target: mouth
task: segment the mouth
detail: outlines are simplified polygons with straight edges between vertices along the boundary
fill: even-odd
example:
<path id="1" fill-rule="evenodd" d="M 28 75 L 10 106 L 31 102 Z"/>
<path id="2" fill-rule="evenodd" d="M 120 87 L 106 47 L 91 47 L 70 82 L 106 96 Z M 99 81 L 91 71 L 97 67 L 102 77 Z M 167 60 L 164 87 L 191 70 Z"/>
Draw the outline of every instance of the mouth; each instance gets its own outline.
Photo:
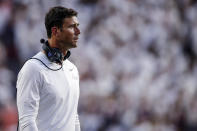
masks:
<path id="1" fill-rule="evenodd" d="M 80 38 L 76 37 L 72 40 L 75 42 L 78 42 L 78 39 Z"/>
<path id="2" fill-rule="evenodd" d="M 74 41 L 78 41 L 79 38 L 78 37 L 74 37 Z"/>

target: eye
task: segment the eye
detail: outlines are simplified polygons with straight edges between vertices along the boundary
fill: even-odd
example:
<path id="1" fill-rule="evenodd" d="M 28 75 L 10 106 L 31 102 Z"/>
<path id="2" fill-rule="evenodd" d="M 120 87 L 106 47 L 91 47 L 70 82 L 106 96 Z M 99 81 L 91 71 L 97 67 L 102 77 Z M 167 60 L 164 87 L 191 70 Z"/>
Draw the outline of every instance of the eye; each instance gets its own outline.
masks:
<path id="1" fill-rule="evenodd" d="M 77 27 L 73 26 L 69 26 L 69 29 L 75 29 Z"/>
<path id="2" fill-rule="evenodd" d="M 69 26 L 68 28 L 75 28 L 73 26 Z"/>

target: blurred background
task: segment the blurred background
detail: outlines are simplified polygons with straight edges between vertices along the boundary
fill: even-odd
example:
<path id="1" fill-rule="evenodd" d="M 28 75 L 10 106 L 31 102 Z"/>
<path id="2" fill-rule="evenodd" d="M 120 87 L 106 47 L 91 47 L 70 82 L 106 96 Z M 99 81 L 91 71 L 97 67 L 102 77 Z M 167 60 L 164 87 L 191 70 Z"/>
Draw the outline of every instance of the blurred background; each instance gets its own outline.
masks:
<path id="1" fill-rule="evenodd" d="M 81 33 L 78 48 L 71 50 L 72 54 L 70 59 L 78 68 L 80 75 L 80 91 L 79 112 L 82 131 L 197 131 L 197 27 L 197 0 L 0 0 L 0 131 L 16 131 L 17 121 L 16 96 L 16 81 L 18 72 L 26 60 L 41 50 L 40 38 L 47 38 L 44 23 L 44 17 L 49 8 L 56 5 L 61 5 L 69 8 L 73 8 L 79 12 L 78 19 L 79 17 Z"/>

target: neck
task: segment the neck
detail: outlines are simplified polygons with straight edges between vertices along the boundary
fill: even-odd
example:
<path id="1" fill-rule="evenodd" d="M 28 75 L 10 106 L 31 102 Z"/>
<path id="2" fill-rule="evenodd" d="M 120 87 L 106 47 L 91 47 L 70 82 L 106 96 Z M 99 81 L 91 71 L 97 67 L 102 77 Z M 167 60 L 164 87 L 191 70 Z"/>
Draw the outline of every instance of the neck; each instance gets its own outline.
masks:
<path id="1" fill-rule="evenodd" d="M 57 48 L 62 52 L 65 57 L 66 55 L 68 50 L 60 45 L 62 45 L 62 44 L 57 42 L 55 39 L 50 39 L 52 38 L 48 39 L 49 46 L 52 48 Z"/>

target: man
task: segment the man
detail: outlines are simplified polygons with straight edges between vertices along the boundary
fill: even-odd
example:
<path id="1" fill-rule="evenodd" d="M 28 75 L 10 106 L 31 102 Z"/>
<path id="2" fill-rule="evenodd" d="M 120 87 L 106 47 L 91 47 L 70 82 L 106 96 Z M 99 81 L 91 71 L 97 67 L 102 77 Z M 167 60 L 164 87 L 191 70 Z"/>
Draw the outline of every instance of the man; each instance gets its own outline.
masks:
<path id="1" fill-rule="evenodd" d="M 70 54 L 69 49 L 77 47 L 77 42 L 80 31 L 78 27 L 79 25 L 77 17 L 77 12 L 72 9 L 68 9 L 60 6 L 51 8 L 45 17 L 45 24 L 47 32 L 48 40 L 46 41 L 42 40 L 43 46 L 43 50 L 37 54 L 32 58 L 25 63 L 18 75 L 17 86 L 17 105 L 19 116 L 19 131 L 80 131 L 80 125 L 77 111 L 79 95 L 79 78 L 77 68 L 70 61 L 66 59 Z"/>

